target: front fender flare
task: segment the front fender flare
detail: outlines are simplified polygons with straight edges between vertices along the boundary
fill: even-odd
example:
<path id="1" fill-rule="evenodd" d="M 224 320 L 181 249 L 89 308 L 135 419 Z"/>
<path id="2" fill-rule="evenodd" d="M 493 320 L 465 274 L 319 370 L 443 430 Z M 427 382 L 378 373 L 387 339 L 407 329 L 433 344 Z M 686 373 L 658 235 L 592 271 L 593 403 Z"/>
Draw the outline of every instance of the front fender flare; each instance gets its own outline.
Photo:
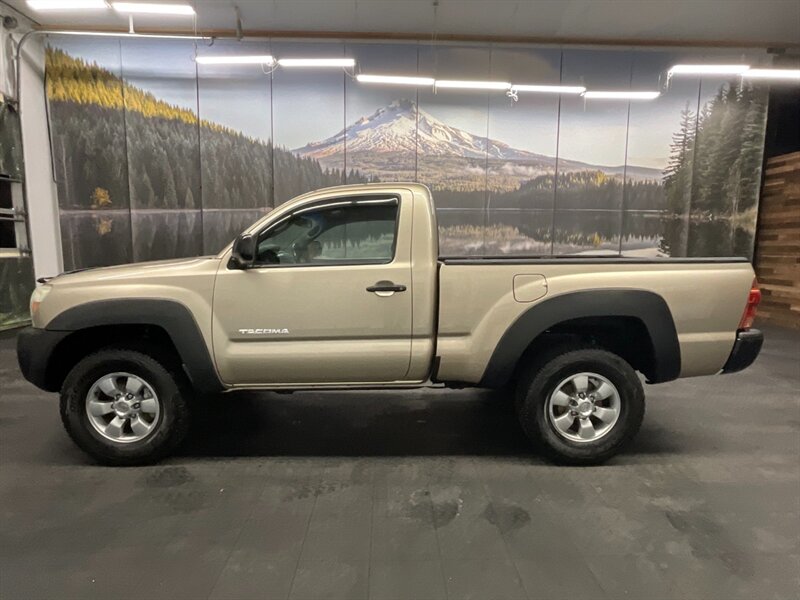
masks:
<path id="1" fill-rule="evenodd" d="M 222 391 L 224 387 L 219 378 L 200 329 L 191 312 L 182 303 L 165 299 L 115 299 L 94 301 L 72 307 L 59 314 L 48 323 L 45 329 L 51 331 L 72 332 L 94 327 L 120 325 L 147 325 L 161 327 L 171 339 L 177 350 L 185 370 L 194 388 L 205 393 L 212 393 Z"/>

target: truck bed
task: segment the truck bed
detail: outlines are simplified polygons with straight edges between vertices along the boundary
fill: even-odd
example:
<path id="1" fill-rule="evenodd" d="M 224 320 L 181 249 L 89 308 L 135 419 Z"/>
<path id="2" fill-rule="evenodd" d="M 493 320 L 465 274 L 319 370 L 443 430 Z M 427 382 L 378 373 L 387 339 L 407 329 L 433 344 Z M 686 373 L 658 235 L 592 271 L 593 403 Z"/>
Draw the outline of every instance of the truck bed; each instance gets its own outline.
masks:
<path id="1" fill-rule="evenodd" d="M 445 381 L 451 378 L 475 382 L 482 380 L 493 353 L 504 334 L 521 315 L 545 302 L 556 303 L 559 299 L 580 294 L 577 303 L 585 303 L 596 312 L 600 292 L 629 290 L 654 293 L 665 300 L 674 324 L 680 349 L 680 377 L 714 374 L 722 368 L 735 342 L 737 328 L 754 276 L 752 268 L 745 258 L 652 258 L 599 256 L 529 257 L 463 257 L 441 256 L 439 273 L 440 278 L 437 355 L 439 359 L 438 378 Z"/>

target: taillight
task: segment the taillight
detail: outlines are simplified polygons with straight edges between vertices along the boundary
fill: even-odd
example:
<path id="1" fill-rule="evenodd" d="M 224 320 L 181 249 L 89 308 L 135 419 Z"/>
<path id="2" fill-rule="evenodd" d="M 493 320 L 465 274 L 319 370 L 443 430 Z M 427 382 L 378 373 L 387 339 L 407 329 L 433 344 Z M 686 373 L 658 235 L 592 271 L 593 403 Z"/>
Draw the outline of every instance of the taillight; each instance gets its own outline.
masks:
<path id="1" fill-rule="evenodd" d="M 751 328 L 755 319 L 758 306 L 761 300 L 761 292 L 758 287 L 757 280 L 754 279 L 748 297 L 746 306 L 739 324 L 739 330 L 745 330 Z"/>

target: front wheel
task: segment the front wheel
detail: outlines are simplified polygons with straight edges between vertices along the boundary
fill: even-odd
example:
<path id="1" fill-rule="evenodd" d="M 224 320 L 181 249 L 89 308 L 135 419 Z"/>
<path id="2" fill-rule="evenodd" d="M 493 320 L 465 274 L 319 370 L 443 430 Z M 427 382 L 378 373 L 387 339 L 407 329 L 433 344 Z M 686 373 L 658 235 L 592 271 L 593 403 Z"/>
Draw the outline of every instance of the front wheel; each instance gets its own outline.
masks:
<path id="1" fill-rule="evenodd" d="M 603 463 L 621 450 L 637 433 L 643 418 L 645 405 L 644 394 L 640 380 L 630 365 L 619 356 L 598 348 L 565 349 L 533 365 L 528 375 L 521 380 L 517 392 L 517 406 L 520 422 L 527 435 L 548 457 L 557 462 L 576 465 L 588 465 Z"/>
<path id="2" fill-rule="evenodd" d="M 188 427 L 188 413 L 181 374 L 170 370 L 152 357 L 142 352 L 124 349 L 106 349 L 86 357 L 71 370 L 62 387 L 60 411 L 65 429 L 76 444 L 100 463 L 110 465 L 129 465 L 150 464 L 170 454 L 185 437 Z"/>

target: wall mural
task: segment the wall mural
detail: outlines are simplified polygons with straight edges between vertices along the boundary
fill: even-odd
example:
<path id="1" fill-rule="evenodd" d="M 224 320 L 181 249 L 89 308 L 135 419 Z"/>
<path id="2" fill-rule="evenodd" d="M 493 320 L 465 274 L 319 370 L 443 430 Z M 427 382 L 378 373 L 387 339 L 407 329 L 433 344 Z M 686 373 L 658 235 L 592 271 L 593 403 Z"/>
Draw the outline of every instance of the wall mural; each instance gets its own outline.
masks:
<path id="1" fill-rule="evenodd" d="M 287 69 L 268 70 L 259 65 L 199 65 L 194 54 L 266 54 L 297 57 L 354 57 L 361 72 L 586 86 L 593 89 L 660 89 L 665 69 L 678 62 L 742 62 L 742 54 L 699 56 L 688 51 L 555 49 L 516 46 L 301 42 L 217 42 L 208 47 L 181 40 L 118 40 L 51 36 L 47 56 L 47 84 L 65 263 L 71 268 L 217 252 L 247 225 L 278 204 L 311 189 L 345 183 L 398 180 L 420 181 L 435 191 L 442 254 L 602 254 L 634 256 L 709 256 L 752 255 L 767 106 L 767 88 L 724 79 L 675 78 L 657 100 L 645 102 L 587 100 L 579 96 L 520 93 L 518 102 L 497 91 L 451 90 L 363 84 L 341 70 Z"/>

